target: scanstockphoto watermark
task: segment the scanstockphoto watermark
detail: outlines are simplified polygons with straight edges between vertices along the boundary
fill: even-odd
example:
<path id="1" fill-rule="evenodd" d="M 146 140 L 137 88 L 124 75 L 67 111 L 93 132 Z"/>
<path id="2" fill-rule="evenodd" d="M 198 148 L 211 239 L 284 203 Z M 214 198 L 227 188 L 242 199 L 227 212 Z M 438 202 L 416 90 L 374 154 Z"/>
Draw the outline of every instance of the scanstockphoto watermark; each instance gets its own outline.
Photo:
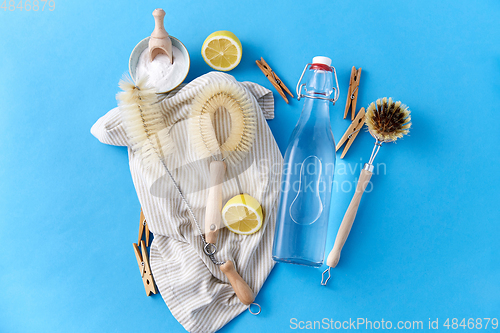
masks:
<path id="1" fill-rule="evenodd" d="M 324 318 L 320 320 L 308 321 L 310 320 L 300 320 L 296 318 L 291 318 L 289 328 L 293 330 L 372 330 L 387 329 L 410 330 L 424 330 L 424 321 L 393 321 L 381 319 L 379 320 L 370 320 L 366 318 L 350 318 L 347 320 L 338 320 L 330 318 Z M 431 322 L 429 319 L 429 328 L 433 327 Z"/>
<path id="2" fill-rule="evenodd" d="M 352 193 L 356 188 L 361 170 L 363 169 L 364 163 L 339 164 L 336 170 L 334 164 L 323 164 L 316 158 L 305 161 L 301 163 L 285 164 L 273 160 L 263 159 L 255 160 L 254 154 L 250 154 L 237 164 L 228 164 L 226 174 L 223 183 L 230 181 L 236 181 L 252 178 L 254 188 L 263 190 L 267 188 L 278 188 L 283 192 L 301 193 L 305 194 L 310 193 L 322 197 L 327 193 Z M 175 176 L 190 174 L 192 179 L 193 173 L 205 172 L 205 182 L 199 181 L 196 186 L 183 187 L 184 195 L 208 189 L 210 184 L 207 168 L 214 159 L 212 157 L 204 159 L 189 161 L 178 163 L 176 155 L 169 155 L 164 160 L 165 164 Z M 168 188 L 170 188 L 171 181 L 168 175 L 160 171 L 160 176 L 150 183 L 150 191 L 154 196 L 164 198 L 168 197 Z M 386 175 L 387 171 L 386 163 L 374 164 L 373 173 L 377 175 Z M 374 188 L 371 180 L 366 187 L 365 192 L 370 193 Z M 240 179 L 241 174 L 247 175 Z M 146 165 L 145 170 L 151 167 Z M 176 157 L 171 161 L 172 156 Z M 246 191 L 243 186 L 242 191 Z"/>
<path id="3" fill-rule="evenodd" d="M 359 175 L 364 165 L 362 162 L 358 163 L 342 164 L 338 165 L 335 171 L 335 163 L 327 163 L 323 164 L 317 159 L 313 159 L 308 162 L 284 164 L 269 163 L 265 160 L 259 160 L 259 168 L 260 176 L 275 180 L 281 182 L 280 187 L 282 192 L 292 191 L 295 192 L 312 192 L 320 194 L 331 190 L 335 192 L 351 193 L 356 187 Z M 385 163 L 378 163 L 374 165 L 373 173 L 376 175 L 387 175 L 387 167 Z M 370 193 L 373 189 L 373 185 L 371 181 L 367 185 L 365 192 Z M 337 179 L 342 177 L 342 181 Z"/>

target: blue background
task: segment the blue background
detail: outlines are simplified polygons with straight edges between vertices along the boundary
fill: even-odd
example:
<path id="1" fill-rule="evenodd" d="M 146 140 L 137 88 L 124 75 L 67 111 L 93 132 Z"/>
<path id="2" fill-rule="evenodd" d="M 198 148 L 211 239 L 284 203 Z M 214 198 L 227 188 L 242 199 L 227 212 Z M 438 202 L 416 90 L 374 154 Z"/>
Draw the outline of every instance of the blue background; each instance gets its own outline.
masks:
<path id="1" fill-rule="evenodd" d="M 135 45 L 153 30 L 152 10 L 157 7 L 166 8 L 166 30 L 184 43 L 190 52 L 192 64 L 187 82 L 211 70 L 199 54 L 202 43 L 213 30 L 232 30 L 244 44 L 241 64 L 231 72 L 239 81 L 250 80 L 275 90 L 253 62 L 263 56 L 293 91 L 304 65 L 316 55 L 330 56 L 337 70 L 341 92 L 339 102 L 331 110 L 331 123 L 337 141 L 351 122 L 342 119 L 351 66 L 363 67 L 357 108 L 389 95 L 411 106 L 413 125 L 410 135 L 396 144 L 383 145 L 376 162 L 386 164 L 387 173 L 373 176 L 373 191 L 366 194 L 340 261 L 327 288 L 320 286 L 321 269 L 278 264 L 256 299 L 264 309 L 257 318 L 245 312 L 223 328 L 221 332 L 290 331 L 290 319 L 305 320 L 364 318 L 370 320 L 423 321 L 426 332 L 429 319 L 439 318 L 440 331 L 446 318 L 500 317 L 499 131 L 500 79 L 500 1 L 468 1 L 250 1 L 70 1 L 55 0 L 55 11 L 0 11 L 0 245 L 0 332 L 184 332 L 159 296 L 146 297 L 131 245 L 136 240 L 140 207 L 129 173 L 126 148 L 101 145 L 90 133 L 90 126 L 115 105 L 119 79 L 128 69 L 128 56 Z M 370 135 L 361 132 L 344 160 L 338 160 L 336 181 L 347 186 L 334 193 L 327 249 L 331 250 L 337 229 L 354 191 L 347 187 L 357 179 L 360 163 L 368 161 L 373 142 Z M 294 99 L 288 106 L 275 91 L 276 118 L 268 123 L 283 153 L 303 105 Z M 349 166 L 357 168 L 355 173 L 338 171 Z"/>

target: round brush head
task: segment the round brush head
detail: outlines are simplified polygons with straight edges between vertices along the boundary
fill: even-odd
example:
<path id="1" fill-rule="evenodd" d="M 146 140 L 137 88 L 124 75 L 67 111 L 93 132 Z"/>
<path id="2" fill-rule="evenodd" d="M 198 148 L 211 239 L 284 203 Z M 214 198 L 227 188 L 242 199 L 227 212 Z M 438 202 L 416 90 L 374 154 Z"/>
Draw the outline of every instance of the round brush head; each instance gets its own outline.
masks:
<path id="1" fill-rule="evenodd" d="M 403 137 L 404 135 L 408 134 L 411 126 L 411 120 L 410 111 L 408 107 L 399 101 L 395 102 L 390 98 L 384 97 L 370 104 L 366 111 L 365 122 L 367 124 L 370 134 L 379 141 L 384 142 L 391 142 Z"/>
<path id="2" fill-rule="evenodd" d="M 255 106 L 250 96 L 243 88 L 236 84 L 228 81 L 224 81 L 210 84 L 203 88 L 195 97 L 192 106 L 190 121 L 190 137 L 193 144 L 202 158 L 213 156 L 220 154 L 228 161 L 234 163 L 238 163 L 250 149 L 254 141 L 256 126 L 256 113 Z M 218 142 L 215 131 L 213 120 L 216 113 L 221 107 L 230 114 L 230 127 L 229 134 L 224 143 Z"/>

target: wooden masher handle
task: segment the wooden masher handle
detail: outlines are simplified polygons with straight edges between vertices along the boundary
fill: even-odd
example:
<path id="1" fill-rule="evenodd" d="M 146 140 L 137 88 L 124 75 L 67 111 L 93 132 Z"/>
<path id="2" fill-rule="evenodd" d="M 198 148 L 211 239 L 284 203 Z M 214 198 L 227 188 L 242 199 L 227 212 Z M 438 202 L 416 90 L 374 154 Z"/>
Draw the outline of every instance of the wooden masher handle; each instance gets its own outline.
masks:
<path id="1" fill-rule="evenodd" d="M 235 292 L 237 296 L 243 304 L 248 305 L 252 304 L 255 298 L 254 294 L 248 285 L 238 273 L 236 270 L 232 261 L 227 261 L 220 266 L 221 271 L 226 275 Z"/>

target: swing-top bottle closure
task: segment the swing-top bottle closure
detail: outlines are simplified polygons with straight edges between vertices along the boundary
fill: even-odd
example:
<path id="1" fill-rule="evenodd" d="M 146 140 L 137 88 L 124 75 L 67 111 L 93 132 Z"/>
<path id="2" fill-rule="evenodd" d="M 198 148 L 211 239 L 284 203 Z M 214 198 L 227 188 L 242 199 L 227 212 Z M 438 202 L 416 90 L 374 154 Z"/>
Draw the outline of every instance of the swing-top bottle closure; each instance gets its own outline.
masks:
<path id="1" fill-rule="evenodd" d="M 313 58 L 313 62 L 306 64 L 299 80 L 296 88 L 297 96 L 297 100 L 299 100 L 303 97 L 314 99 L 318 99 L 327 100 L 334 104 L 338 99 L 340 94 L 339 89 L 338 81 L 335 68 L 331 64 L 331 59 L 327 57 L 322 56 L 318 56 Z M 335 79 L 336 87 L 332 87 L 333 94 L 333 98 L 331 98 L 325 94 L 321 94 L 316 92 L 314 93 L 308 91 L 305 83 L 301 83 L 304 76 L 308 68 L 314 70 L 322 70 L 332 72 Z M 302 93 L 302 89 L 304 86 L 305 94 Z"/>

